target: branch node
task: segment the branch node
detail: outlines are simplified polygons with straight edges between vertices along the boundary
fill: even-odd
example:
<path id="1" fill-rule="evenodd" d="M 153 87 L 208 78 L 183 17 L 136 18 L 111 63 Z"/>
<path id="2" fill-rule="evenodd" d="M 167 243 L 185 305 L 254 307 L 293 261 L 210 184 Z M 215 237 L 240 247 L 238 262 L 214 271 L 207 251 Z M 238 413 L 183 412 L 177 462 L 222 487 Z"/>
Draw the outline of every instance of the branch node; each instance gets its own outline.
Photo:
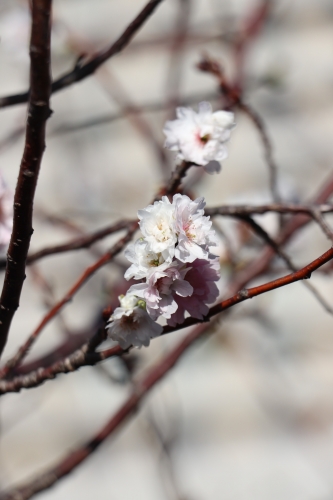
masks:
<path id="1" fill-rule="evenodd" d="M 245 300 L 249 298 L 249 293 L 247 289 L 243 289 L 238 292 L 238 295 L 240 299 Z"/>

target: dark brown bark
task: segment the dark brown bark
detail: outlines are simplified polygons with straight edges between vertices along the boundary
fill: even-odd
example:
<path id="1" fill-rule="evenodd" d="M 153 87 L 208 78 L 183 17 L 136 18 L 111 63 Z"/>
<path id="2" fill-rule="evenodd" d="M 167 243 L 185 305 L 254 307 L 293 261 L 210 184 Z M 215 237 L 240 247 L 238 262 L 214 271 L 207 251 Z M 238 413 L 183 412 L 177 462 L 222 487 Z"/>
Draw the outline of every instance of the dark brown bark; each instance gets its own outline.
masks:
<path id="1" fill-rule="evenodd" d="M 25 277 L 26 260 L 33 230 L 32 225 L 33 203 L 39 171 L 45 147 L 45 130 L 46 122 L 50 115 L 49 101 L 51 89 L 50 60 L 51 6 L 51 0 L 33 0 L 32 5 L 32 28 L 30 46 L 31 67 L 30 72 L 30 94 L 26 130 L 25 147 L 19 173 L 14 200 L 14 219 L 13 230 L 7 256 L 7 263 L 5 279 L 0 301 L 0 356 L 5 346 L 11 322 L 19 303 L 22 288 Z"/>

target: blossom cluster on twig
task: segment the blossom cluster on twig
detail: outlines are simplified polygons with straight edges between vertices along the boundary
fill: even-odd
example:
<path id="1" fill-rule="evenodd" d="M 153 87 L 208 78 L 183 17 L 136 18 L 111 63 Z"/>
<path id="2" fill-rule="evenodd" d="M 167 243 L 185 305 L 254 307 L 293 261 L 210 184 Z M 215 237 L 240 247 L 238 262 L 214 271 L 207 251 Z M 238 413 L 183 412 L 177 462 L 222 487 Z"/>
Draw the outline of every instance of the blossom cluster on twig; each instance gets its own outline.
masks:
<path id="1" fill-rule="evenodd" d="M 131 286 L 125 296 L 119 296 L 120 307 L 116 308 L 109 320 L 107 327 L 109 336 L 125 349 L 132 345 L 139 347 L 149 345 L 151 339 L 161 334 L 164 328 L 156 321 L 162 316 L 170 327 L 183 323 L 186 315 L 202 320 L 209 310 L 208 305 L 213 303 L 218 296 L 219 264 L 217 256 L 211 252 L 211 248 L 217 245 L 216 235 L 209 217 L 204 216 L 205 198 L 198 198 L 193 201 L 187 195 L 175 194 L 171 202 L 167 196 L 138 212 L 139 224 L 143 236 L 125 250 L 125 255 L 131 264 L 124 277 L 141 281 Z M 227 157 L 226 143 L 230 137 L 230 132 L 234 124 L 234 113 L 222 111 L 213 112 L 210 103 L 201 102 L 198 113 L 189 108 L 177 108 L 177 119 L 166 123 L 164 130 L 166 137 L 165 147 L 177 151 L 177 158 L 204 167 L 207 172 L 211 173 L 220 171 L 220 161 Z"/>
<path id="2" fill-rule="evenodd" d="M 162 326 L 156 322 L 159 317 L 164 317 L 169 325 L 174 326 L 184 321 L 186 312 L 198 319 L 202 319 L 209 309 L 207 304 L 212 304 L 218 296 L 218 288 L 215 282 L 219 280 L 219 264 L 217 256 L 211 253 L 211 248 L 217 245 L 216 237 L 209 217 L 204 216 L 205 201 L 202 197 L 192 201 L 187 195 L 175 194 L 171 203 L 167 196 L 138 212 L 139 224 L 143 237 L 128 246 L 124 254 L 131 263 L 125 274 L 126 279 L 140 280 L 140 283 L 132 285 L 125 296 L 119 297 L 120 305 L 113 313 L 107 326 L 109 336 L 114 340 L 118 341 L 121 347 L 149 345 L 150 339 L 162 334 Z"/>

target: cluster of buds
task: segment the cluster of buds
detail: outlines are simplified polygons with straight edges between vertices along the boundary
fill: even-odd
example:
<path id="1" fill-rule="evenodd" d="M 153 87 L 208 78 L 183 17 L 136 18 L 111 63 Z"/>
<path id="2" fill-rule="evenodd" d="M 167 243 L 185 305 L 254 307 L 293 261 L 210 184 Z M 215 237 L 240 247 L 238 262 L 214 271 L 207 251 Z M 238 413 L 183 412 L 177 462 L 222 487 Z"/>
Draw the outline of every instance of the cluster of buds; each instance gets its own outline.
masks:
<path id="1" fill-rule="evenodd" d="M 138 212 L 139 223 L 142 237 L 128 246 L 124 254 L 131 264 L 125 274 L 125 279 L 138 279 L 139 283 L 132 285 L 125 296 L 119 297 L 120 305 L 112 314 L 107 325 L 108 335 L 125 349 L 132 345 L 140 347 L 149 345 L 150 339 L 162 334 L 163 328 L 157 321 L 162 317 L 170 327 L 184 322 L 186 315 L 202 320 L 209 311 L 209 305 L 215 301 L 219 292 L 216 283 L 219 279 L 219 260 L 212 250 L 217 244 L 215 232 L 211 228 L 212 224 L 209 217 L 204 216 L 205 201 L 202 197 L 192 201 L 187 195 L 175 194 L 171 202 L 166 196 Z M 165 147 L 178 152 L 177 158 L 203 166 L 207 172 L 211 173 L 220 171 L 220 163 L 227 155 L 225 144 L 230 136 L 230 132 L 234 125 L 234 113 L 222 111 L 213 112 L 209 103 L 204 102 L 199 104 L 199 113 L 187 108 L 177 108 L 177 120 L 167 122 L 164 129 L 166 137 Z"/>

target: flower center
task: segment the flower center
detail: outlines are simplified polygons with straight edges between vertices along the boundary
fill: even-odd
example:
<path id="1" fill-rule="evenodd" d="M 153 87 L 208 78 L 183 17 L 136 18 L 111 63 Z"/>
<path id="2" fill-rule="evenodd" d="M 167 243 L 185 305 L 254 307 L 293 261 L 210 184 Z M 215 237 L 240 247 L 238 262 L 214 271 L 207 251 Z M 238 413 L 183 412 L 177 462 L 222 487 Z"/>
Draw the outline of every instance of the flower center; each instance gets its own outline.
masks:
<path id="1" fill-rule="evenodd" d="M 205 135 L 200 137 L 200 141 L 204 144 L 205 144 L 209 141 L 211 137 L 210 138 L 210 134 L 205 134 Z"/>

